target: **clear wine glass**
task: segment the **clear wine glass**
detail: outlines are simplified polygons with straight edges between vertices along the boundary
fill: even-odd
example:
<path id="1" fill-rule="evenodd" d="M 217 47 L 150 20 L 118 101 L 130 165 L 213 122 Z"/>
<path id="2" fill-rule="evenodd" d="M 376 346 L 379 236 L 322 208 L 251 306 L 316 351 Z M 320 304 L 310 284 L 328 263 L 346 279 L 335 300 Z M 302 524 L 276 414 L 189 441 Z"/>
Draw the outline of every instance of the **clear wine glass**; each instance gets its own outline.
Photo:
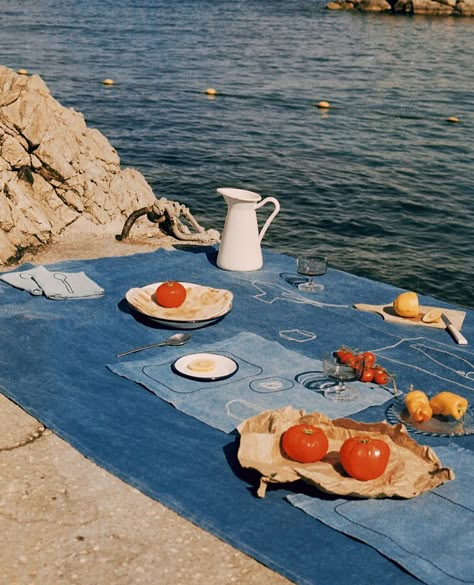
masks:
<path id="1" fill-rule="evenodd" d="M 312 293 L 324 290 L 324 285 L 314 282 L 314 276 L 327 274 L 327 257 L 323 256 L 309 255 L 297 256 L 297 272 L 310 277 L 307 281 L 299 284 L 298 289 L 303 291 Z"/>
<path id="2" fill-rule="evenodd" d="M 324 392 L 325 397 L 332 400 L 355 400 L 359 395 L 357 390 L 351 386 L 347 386 L 346 382 L 354 381 L 358 379 L 359 375 L 358 369 L 351 367 L 346 364 L 339 363 L 334 354 L 325 354 L 323 357 L 323 371 L 326 377 L 337 382 L 333 387 L 327 388 Z"/>

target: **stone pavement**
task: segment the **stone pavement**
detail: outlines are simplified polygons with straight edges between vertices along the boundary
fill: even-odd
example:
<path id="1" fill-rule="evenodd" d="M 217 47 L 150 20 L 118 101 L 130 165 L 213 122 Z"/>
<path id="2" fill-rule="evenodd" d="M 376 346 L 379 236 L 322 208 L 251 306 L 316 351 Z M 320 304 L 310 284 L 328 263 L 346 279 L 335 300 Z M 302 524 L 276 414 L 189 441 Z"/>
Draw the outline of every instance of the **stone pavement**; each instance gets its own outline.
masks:
<path id="1" fill-rule="evenodd" d="M 289 581 L 179 516 L 94 464 L 0 393 L 0 585 L 7 585 L 185 585 L 232 585 L 285 585 Z"/>

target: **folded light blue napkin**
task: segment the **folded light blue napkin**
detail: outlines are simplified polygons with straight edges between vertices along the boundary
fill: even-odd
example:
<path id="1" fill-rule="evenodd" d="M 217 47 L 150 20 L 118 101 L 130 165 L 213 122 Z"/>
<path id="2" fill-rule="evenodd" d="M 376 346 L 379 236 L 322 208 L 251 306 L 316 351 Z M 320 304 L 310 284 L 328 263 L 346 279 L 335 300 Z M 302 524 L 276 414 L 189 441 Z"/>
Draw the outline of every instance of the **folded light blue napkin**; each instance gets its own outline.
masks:
<path id="1" fill-rule="evenodd" d="M 106 366 L 113 372 L 141 384 L 180 410 L 220 430 L 230 432 L 246 419 L 266 410 L 278 409 L 288 405 L 311 412 L 318 411 L 330 417 L 346 416 L 371 406 L 384 403 L 392 397 L 390 393 L 379 386 L 371 385 L 355 382 L 354 386 L 359 388 L 358 397 L 355 401 L 328 400 L 314 385 L 314 380 L 323 378 L 321 362 L 285 348 L 277 342 L 267 340 L 251 332 L 243 332 L 225 340 L 210 344 L 201 344 L 193 348 L 193 353 L 204 352 L 223 354 L 235 360 L 239 367 L 233 376 L 224 380 L 206 381 L 189 379 L 174 372 L 172 366 L 174 360 L 184 354 L 182 349 L 167 349 L 165 353 L 139 361 L 130 361 Z"/>
<path id="2" fill-rule="evenodd" d="M 410 500 L 355 500 L 341 499 L 329 500 L 300 494 L 286 496 L 289 502 L 329 526 L 364 542 L 404 567 L 408 571 L 428 585 L 465 585 L 474 583 L 474 503 L 472 497 L 472 487 L 474 483 L 474 454 L 470 451 L 452 445 L 436 448 L 436 452 L 442 463 L 455 471 L 456 479 Z"/>
<path id="3" fill-rule="evenodd" d="M 49 271 L 43 266 L 39 266 L 32 269 L 20 272 L 11 272 L 0 276 L 0 279 L 17 288 L 28 291 L 31 295 L 45 295 L 47 298 L 56 300 L 71 299 L 92 298 L 101 297 L 104 293 L 104 289 L 88 277 L 84 272 L 72 273 L 68 273 L 60 271 Z"/>

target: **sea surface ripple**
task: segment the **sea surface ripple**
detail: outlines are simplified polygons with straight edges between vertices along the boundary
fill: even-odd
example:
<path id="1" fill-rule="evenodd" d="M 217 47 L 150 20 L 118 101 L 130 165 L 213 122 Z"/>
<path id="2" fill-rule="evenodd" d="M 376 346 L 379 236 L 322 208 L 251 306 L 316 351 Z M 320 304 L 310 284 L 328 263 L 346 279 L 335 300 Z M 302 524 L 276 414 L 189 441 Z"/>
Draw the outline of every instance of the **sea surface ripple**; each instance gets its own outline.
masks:
<path id="1" fill-rule="evenodd" d="M 223 228 L 226 205 L 215 189 L 221 186 L 243 187 L 280 200 L 282 209 L 264 237 L 265 246 L 295 256 L 308 250 L 328 254 L 331 266 L 474 308 L 472 277 L 474 270 L 473 90 L 474 18 L 406 17 L 325 10 L 324 1 L 183 0 L 179 2 L 107 0 L 25 0 L 18 4 L 0 0 L 0 64 L 40 74 L 58 101 L 83 113 L 88 125 L 99 129 L 118 151 L 123 166 L 135 167 L 143 173 L 156 194 L 185 203 L 205 227 Z M 207 86 L 218 89 L 215 99 L 203 94 Z M 329 111 L 315 107 L 322 99 L 331 102 Z M 103 78 L 115 79 L 114 87 L 102 86 Z M 455 125 L 446 121 L 453 115 L 461 121 Z"/>

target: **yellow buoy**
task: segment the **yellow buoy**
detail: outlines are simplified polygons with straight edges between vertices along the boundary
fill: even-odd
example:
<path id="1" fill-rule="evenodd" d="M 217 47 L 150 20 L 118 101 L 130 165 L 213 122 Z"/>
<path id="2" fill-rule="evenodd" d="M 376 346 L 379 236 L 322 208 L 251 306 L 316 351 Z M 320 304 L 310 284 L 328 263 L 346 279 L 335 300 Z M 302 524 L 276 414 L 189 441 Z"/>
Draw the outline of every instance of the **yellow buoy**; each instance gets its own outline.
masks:
<path id="1" fill-rule="evenodd" d="M 317 105 L 317 107 L 323 109 L 327 109 L 331 107 L 329 103 L 330 102 L 324 101 L 320 101 Z"/>
<path id="2" fill-rule="evenodd" d="M 102 83 L 109 86 L 114 85 L 114 83 L 115 83 L 113 79 L 107 78 L 108 79 L 104 79 Z"/>
<path id="3" fill-rule="evenodd" d="M 17 70 L 17 73 L 21 75 L 28 75 L 28 71 L 25 69 L 22 68 Z"/>
<path id="4" fill-rule="evenodd" d="M 449 117 L 448 116 L 447 121 L 451 123 L 456 123 L 460 122 L 459 118 L 452 116 L 454 117 Z"/>
<path id="5" fill-rule="evenodd" d="M 217 93 L 216 89 L 212 88 L 207 88 L 204 92 L 205 94 L 214 96 L 214 95 L 218 94 Z"/>

